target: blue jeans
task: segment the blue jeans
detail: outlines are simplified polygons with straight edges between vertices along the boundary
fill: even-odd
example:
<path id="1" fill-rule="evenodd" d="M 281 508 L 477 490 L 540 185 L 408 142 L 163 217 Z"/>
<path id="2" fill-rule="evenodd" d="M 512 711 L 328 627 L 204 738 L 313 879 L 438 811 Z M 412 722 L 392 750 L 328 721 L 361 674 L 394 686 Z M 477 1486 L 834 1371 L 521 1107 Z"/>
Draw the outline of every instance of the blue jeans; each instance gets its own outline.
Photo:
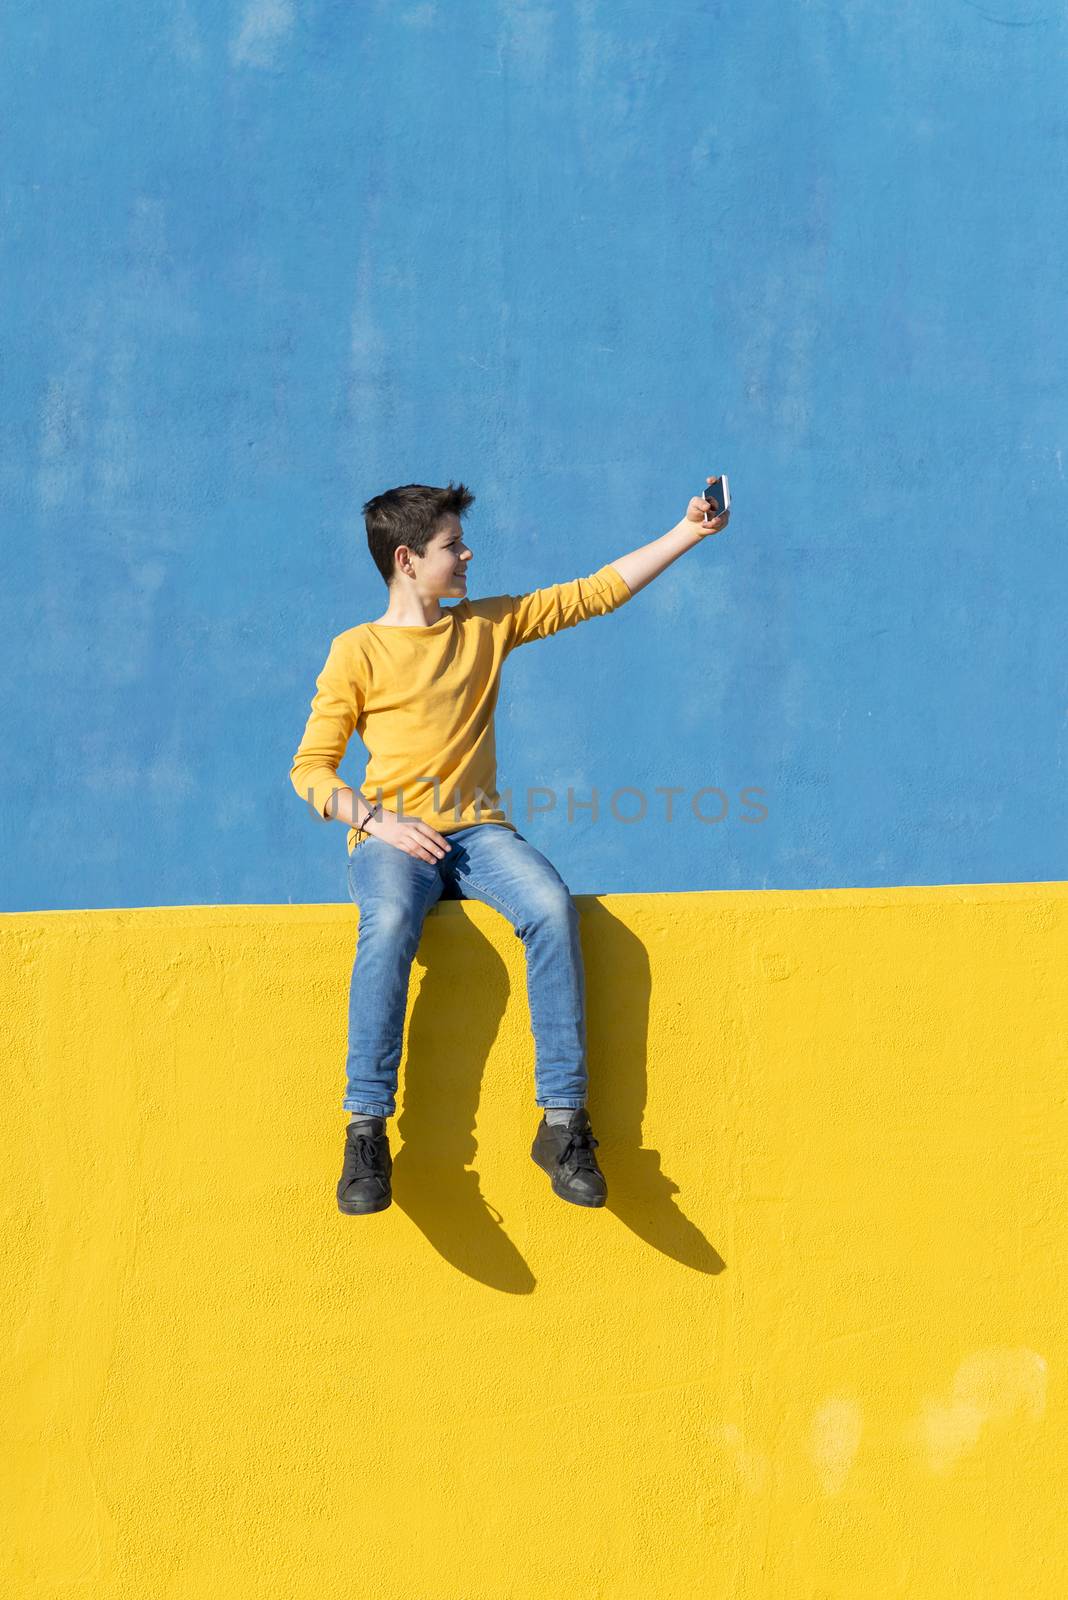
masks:
<path id="1" fill-rule="evenodd" d="M 356 955 L 351 976 L 345 1111 L 386 1117 L 394 1114 L 412 960 L 418 948 L 425 916 L 438 899 L 477 899 L 504 914 L 524 943 L 530 1016 L 535 1043 L 535 1098 L 537 1106 L 584 1106 L 587 1092 L 585 987 L 577 908 L 563 879 L 549 861 L 521 835 L 499 824 L 479 823 L 448 833 L 451 849 L 439 861 L 427 862 L 370 835 L 355 847 L 348 865 L 349 892 L 360 912 Z"/>

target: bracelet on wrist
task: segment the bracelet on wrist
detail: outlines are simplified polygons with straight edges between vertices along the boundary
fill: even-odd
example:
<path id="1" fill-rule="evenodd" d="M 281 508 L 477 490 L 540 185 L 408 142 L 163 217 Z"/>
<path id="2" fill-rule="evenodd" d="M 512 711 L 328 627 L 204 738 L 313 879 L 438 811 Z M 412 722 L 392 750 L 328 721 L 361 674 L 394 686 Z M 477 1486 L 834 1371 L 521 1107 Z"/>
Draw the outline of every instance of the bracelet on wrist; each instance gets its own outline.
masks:
<path id="1" fill-rule="evenodd" d="M 380 819 L 380 814 L 382 810 L 382 801 L 377 806 L 369 808 L 362 822 L 354 824 L 356 831 L 358 837 L 366 833 L 366 824 L 373 818 Z"/>

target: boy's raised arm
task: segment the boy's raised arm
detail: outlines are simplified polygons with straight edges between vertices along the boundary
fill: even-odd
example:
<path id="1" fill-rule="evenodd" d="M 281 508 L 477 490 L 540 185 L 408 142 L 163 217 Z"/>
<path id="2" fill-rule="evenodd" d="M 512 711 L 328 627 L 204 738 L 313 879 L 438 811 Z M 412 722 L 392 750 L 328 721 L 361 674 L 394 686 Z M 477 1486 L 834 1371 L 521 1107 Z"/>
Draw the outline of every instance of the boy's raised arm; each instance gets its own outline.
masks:
<path id="1" fill-rule="evenodd" d="M 710 503 L 698 495 L 690 499 L 684 519 L 666 533 L 607 564 L 589 576 L 504 599 L 510 603 L 513 617 L 511 648 L 617 609 L 702 539 L 727 527 L 730 512 L 708 523 L 704 519 Z"/>
<path id="2" fill-rule="evenodd" d="M 658 538 L 615 560 L 610 566 L 622 576 L 633 594 L 644 587 L 701 539 L 726 527 L 730 516 L 729 508 L 721 517 L 706 523 L 704 517 L 710 503 L 699 496 L 691 499 L 684 517 L 677 525 Z"/>
<path id="3" fill-rule="evenodd" d="M 549 586 L 511 597 L 512 623 L 511 647 L 515 648 L 530 641 L 543 638 L 584 621 L 611 612 L 630 598 L 631 590 L 613 565 L 607 565 L 589 576 Z"/>

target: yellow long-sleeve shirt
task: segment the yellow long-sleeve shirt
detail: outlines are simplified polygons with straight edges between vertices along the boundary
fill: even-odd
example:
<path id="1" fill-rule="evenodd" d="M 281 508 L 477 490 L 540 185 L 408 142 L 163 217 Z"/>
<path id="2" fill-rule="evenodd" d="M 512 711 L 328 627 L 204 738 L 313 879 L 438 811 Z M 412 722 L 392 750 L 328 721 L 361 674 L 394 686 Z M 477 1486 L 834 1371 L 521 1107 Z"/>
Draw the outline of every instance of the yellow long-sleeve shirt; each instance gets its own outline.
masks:
<path id="1" fill-rule="evenodd" d="M 515 828 L 498 802 L 494 718 L 502 663 L 512 649 L 619 608 L 633 593 L 617 569 L 608 563 L 592 575 L 526 593 L 461 601 L 430 626 L 397 626 L 363 622 L 334 637 L 289 774 L 297 794 L 323 815 L 335 789 L 351 787 L 336 773 L 354 729 L 371 754 L 359 788 L 370 803 L 423 820 L 444 835 L 479 822 Z M 350 855 L 357 845 L 357 829 L 350 826 L 346 840 Z"/>

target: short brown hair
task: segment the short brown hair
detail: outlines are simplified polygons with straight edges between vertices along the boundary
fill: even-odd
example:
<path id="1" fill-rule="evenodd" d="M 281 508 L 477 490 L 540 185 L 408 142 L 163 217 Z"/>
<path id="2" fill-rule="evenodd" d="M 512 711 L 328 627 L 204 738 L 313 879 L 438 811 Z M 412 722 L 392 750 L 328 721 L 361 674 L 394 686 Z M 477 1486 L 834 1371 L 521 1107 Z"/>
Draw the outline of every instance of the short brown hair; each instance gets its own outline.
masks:
<path id="1" fill-rule="evenodd" d="M 367 501 L 362 507 L 370 553 L 388 586 L 394 579 L 394 555 L 400 545 L 406 545 L 416 554 L 423 556 L 443 516 L 451 514 L 462 517 L 476 499 L 462 482 L 454 486 L 451 481 L 445 488 L 411 484 L 389 489 Z"/>

